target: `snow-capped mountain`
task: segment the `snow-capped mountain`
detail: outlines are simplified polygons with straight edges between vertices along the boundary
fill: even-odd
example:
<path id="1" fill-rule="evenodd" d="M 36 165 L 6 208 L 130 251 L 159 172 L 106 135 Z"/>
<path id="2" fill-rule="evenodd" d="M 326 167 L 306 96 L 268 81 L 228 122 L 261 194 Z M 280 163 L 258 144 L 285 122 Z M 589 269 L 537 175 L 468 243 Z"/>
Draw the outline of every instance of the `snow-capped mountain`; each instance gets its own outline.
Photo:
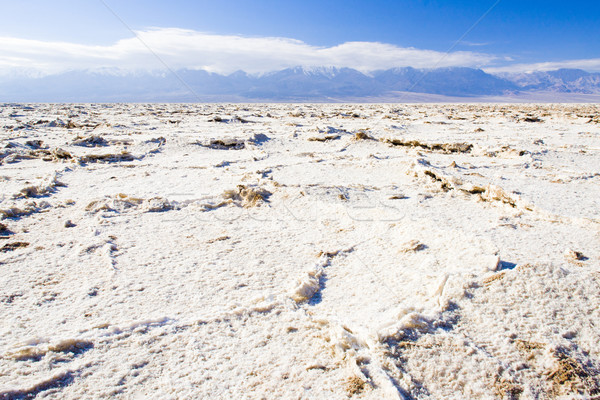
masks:
<path id="1" fill-rule="evenodd" d="M 516 85 L 509 81 L 486 73 L 478 69 L 456 67 L 422 70 L 407 67 L 380 71 L 374 74 L 375 79 L 379 84 L 382 90 L 388 90 L 438 94 L 444 95 L 457 96 L 498 95 L 517 89 Z"/>
<path id="2" fill-rule="evenodd" d="M 376 71 L 368 74 L 349 68 L 321 67 L 296 67 L 255 76 L 240 70 L 227 76 L 200 70 L 184 70 L 155 73 L 142 72 L 128 73 L 116 70 L 72 71 L 43 77 L 29 76 L 10 76 L 0 77 L 0 102 L 142 102 L 179 101 L 183 102 L 206 101 L 336 101 L 384 98 L 393 99 L 400 92 L 420 93 L 469 98 L 485 96 L 499 96 L 518 93 L 533 93 L 540 92 L 600 94 L 600 74 L 568 69 L 544 72 L 492 75 L 479 69 L 467 68 L 416 69 L 408 67 Z"/>
<path id="3" fill-rule="evenodd" d="M 570 93 L 600 93 L 600 73 L 591 73 L 578 69 L 560 69 L 554 71 L 512 74 L 506 74 L 500 75 L 505 79 L 512 81 L 518 86 L 520 90 L 530 91 L 541 90 Z"/>

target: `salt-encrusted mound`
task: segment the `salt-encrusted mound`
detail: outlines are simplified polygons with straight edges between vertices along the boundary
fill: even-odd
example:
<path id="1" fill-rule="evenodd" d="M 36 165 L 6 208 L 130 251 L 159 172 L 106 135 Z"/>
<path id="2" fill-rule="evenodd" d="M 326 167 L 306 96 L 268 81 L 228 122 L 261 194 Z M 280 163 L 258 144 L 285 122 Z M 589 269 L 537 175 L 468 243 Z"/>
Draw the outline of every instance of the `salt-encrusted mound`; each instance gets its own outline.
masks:
<path id="1" fill-rule="evenodd" d="M 427 325 L 427 320 L 432 320 L 452 302 L 462 298 L 465 289 L 477 278 L 485 276 L 496 270 L 499 262 L 498 249 L 489 239 L 478 237 L 463 231 L 439 229 L 429 220 L 404 220 L 378 233 L 375 239 L 356 246 L 353 252 L 331 259 L 323 260 L 310 269 L 297 288 L 295 297 L 301 299 L 313 296 L 316 290 L 320 290 L 320 302 L 314 306 L 314 313 L 333 319 L 355 330 L 369 331 L 382 337 L 393 336 L 403 329 Z M 325 288 L 320 289 L 317 283 L 326 276 Z"/>
<path id="2" fill-rule="evenodd" d="M 600 348 L 596 339 L 597 331 L 590 321 L 600 317 L 597 305 L 600 300 L 598 291 L 585 284 L 578 272 L 566 270 L 553 264 L 521 264 L 512 270 L 500 273 L 480 287 L 469 290 L 470 298 L 458 302 L 459 308 L 448 314 L 448 319 L 455 322 L 448 325 L 445 332 L 440 331 L 421 336 L 416 340 L 397 343 L 396 352 L 408 361 L 404 369 L 418 381 L 425 382 L 429 393 L 437 398 L 453 397 L 458 393 L 464 393 L 473 398 L 488 396 L 489 392 L 499 397 L 546 398 L 592 398 L 600 392 L 599 365 Z M 596 280 L 595 274 L 585 275 L 588 279 Z"/>
<path id="3" fill-rule="evenodd" d="M 128 212 L 132 210 L 139 210 L 143 212 L 154 212 L 167 211 L 174 208 L 174 204 L 163 198 L 157 197 L 146 199 L 132 197 L 122 193 L 120 193 L 114 196 L 107 196 L 103 199 L 91 201 L 85 208 L 85 210 L 91 213 L 104 212 L 110 212 L 121 213 Z"/>

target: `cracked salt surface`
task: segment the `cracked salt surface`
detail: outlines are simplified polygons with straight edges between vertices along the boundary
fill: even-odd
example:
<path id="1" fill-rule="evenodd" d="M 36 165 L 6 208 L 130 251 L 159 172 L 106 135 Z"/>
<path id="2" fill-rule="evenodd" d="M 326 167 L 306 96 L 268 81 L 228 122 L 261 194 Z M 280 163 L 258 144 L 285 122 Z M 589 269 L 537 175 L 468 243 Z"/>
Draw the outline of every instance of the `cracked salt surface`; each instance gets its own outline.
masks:
<path id="1" fill-rule="evenodd" d="M 596 326 L 600 292 L 600 184 L 600 128 L 586 116 L 599 113 L 595 105 L 188 105 L 6 105 L 1 108 L 0 165 L 0 398 L 193 398 L 212 397 L 259 398 L 594 398 L 600 394 L 600 332 Z M 543 122 L 526 122 L 539 115 Z"/>

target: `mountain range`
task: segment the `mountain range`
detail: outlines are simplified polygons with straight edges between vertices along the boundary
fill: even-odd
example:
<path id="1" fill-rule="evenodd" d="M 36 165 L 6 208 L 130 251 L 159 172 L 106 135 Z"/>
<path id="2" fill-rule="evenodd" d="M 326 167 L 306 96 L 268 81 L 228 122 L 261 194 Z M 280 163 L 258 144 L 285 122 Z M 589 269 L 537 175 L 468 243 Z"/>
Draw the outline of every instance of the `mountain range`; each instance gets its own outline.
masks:
<path id="1" fill-rule="evenodd" d="M 535 93 L 553 93 L 559 97 L 564 94 L 600 95 L 600 73 L 591 73 L 577 69 L 562 69 L 544 72 L 491 74 L 479 69 L 460 67 L 431 69 L 397 68 L 372 72 L 368 74 L 349 68 L 319 67 L 296 67 L 259 75 L 253 75 L 239 71 L 226 76 L 201 70 L 184 70 L 156 73 L 143 72 L 127 73 L 118 70 L 72 71 L 41 77 L 18 75 L 0 77 L 0 102 L 185 102 L 208 101 L 336 101 L 370 99 L 402 100 L 405 93 L 417 93 L 471 99 L 489 96 L 504 97 Z"/>

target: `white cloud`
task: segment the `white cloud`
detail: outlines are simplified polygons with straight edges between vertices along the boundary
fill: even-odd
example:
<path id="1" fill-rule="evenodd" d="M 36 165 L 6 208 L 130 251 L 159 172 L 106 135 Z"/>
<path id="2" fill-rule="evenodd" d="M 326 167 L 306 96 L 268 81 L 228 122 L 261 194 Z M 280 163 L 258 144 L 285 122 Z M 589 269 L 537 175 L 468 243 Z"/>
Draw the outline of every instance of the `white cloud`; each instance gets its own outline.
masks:
<path id="1" fill-rule="evenodd" d="M 503 72 L 514 73 L 524 73 L 538 71 L 549 71 L 564 68 L 582 69 L 591 72 L 600 72 L 600 58 L 596 58 L 592 59 L 587 59 L 569 60 L 553 62 L 546 62 L 526 64 L 517 64 L 500 67 L 483 68 L 485 71 L 491 73 L 499 73 Z"/>
<path id="2" fill-rule="evenodd" d="M 460 44 L 463 45 L 475 47 L 488 46 L 492 43 L 488 42 L 474 42 L 462 40 L 461 42 L 460 40 Z"/>
<path id="3" fill-rule="evenodd" d="M 252 73 L 262 73 L 295 66 L 329 66 L 354 68 L 365 72 L 381 69 L 406 66 L 425 68 L 457 66 L 482 67 L 497 59 L 487 54 L 464 51 L 445 53 L 434 51 L 400 47 L 389 44 L 374 42 L 349 42 L 331 47 L 316 47 L 294 39 L 271 37 L 250 37 L 208 34 L 195 31 L 172 28 L 157 28 L 137 32 L 139 39 L 134 37 L 123 39 L 110 46 L 92 46 L 63 42 L 52 42 L 6 37 L 0 37 L 0 71 L 6 72 L 10 70 L 21 69 L 40 74 L 50 74 L 75 69 L 117 68 L 121 70 L 164 70 L 164 63 L 173 69 L 189 68 L 206 70 L 225 74 L 240 70 Z"/>

